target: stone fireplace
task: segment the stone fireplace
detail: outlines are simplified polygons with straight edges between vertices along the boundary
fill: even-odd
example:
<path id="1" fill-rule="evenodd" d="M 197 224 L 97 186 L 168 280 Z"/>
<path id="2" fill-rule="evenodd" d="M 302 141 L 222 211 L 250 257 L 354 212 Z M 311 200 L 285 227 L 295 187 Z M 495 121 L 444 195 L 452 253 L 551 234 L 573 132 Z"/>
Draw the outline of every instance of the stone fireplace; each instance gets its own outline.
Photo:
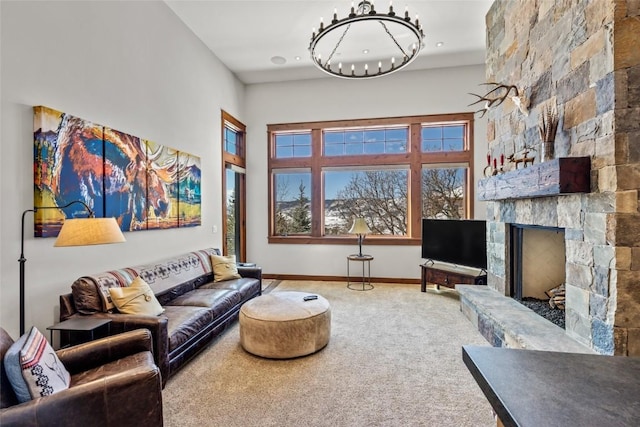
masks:
<path id="1" fill-rule="evenodd" d="M 487 112 L 489 153 L 492 158 L 528 155 L 536 158 L 529 174 L 507 162 L 505 172 L 482 180 L 478 186 L 478 199 L 487 201 L 488 241 L 488 291 L 461 289 L 461 308 L 493 345 L 535 347 L 522 344 L 521 336 L 508 330 L 509 316 L 491 312 L 491 307 L 498 307 L 496 296 L 510 299 L 512 277 L 511 224 L 564 229 L 564 278 L 566 286 L 566 330 L 561 333 L 577 344 L 576 351 L 582 347 L 603 354 L 640 356 L 640 213 L 639 206 L 640 170 L 640 51 L 637 40 L 640 29 L 640 2 L 632 0 L 569 1 L 522 1 L 496 0 L 487 15 L 487 81 L 516 86 L 527 108 L 525 115 L 510 98 Z M 588 188 L 568 191 L 561 185 L 548 187 L 548 168 L 565 158 L 587 158 L 590 162 L 586 177 Z M 550 107 L 557 111 L 559 122 L 555 142 L 555 160 L 541 162 L 541 140 L 538 127 L 543 110 Z M 572 179 L 573 170 L 564 175 L 560 165 L 552 180 Z M 484 305 L 470 299 L 481 294 L 493 301 Z M 541 184 L 542 191 L 531 191 L 531 182 Z M 519 322 L 524 314 L 517 311 Z"/>
<path id="2" fill-rule="evenodd" d="M 488 286 L 504 295 L 509 295 L 509 285 L 512 281 L 510 237 L 510 224 L 533 225 L 564 229 L 564 260 L 566 295 L 565 319 L 566 333 L 574 339 L 601 352 L 609 354 L 613 352 L 613 328 L 608 325 L 607 321 L 615 310 L 616 298 L 610 298 L 611 270 L 609 266 L 613 259 L 606 240 L 606 232 L 605 213 L 590 212 L 589 206 L 597 206 L 604 211 L 612 211 L 613 205 L 607 201 L 605 196 L 579 194 L 544 198 L 507 201 L 492 203 L 497 211 L 490 226 L 490 236 L 488 264 Z M 545 269 L 545 264 L 541 261 L 537 267 Z"/>

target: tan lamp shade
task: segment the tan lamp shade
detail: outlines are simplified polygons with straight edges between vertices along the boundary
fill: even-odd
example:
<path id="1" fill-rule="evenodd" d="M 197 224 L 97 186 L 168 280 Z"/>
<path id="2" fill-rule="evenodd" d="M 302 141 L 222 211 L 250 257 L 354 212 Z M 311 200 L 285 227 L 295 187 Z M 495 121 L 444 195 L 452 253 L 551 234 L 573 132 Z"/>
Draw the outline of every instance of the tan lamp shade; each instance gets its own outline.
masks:
<path id="1" fill-rule="evenodd" d="M 62 227 L 54 244 L 55 247 L 81 246 L 117 243 L 121 243 L 126 241 L 114 217 L 109 218 L 86 218 L 66 219 Z"/>
<path id="2" fill-rule="evenodd" d="M 364 218 L 356 218 L 351 228 L 348 233 L 350 234 L 354 234 L 363 235 L 370 233 L 370 229 L 368 227 Z"/>

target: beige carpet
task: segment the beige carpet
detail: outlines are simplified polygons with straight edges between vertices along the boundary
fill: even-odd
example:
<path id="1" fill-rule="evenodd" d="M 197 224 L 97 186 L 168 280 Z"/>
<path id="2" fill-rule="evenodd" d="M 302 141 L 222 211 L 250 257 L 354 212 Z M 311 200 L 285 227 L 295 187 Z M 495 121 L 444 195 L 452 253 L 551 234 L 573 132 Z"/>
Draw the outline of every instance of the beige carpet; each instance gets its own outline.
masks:
<path id="1" fill-rule="evenodd" d="M 272 426 L 276 427 L 353 426 L 495 426 L 490 406 L 462 361 L 461 348 L 462 344 L 489 345 L 460 312 L 457 295 L 451 291 L 421 293 L 416 285 L 375 284 L 375 290 L 363 292 L 348 290 L 345 283 L 283 281 L 272 291 L 295 290 L 321 294 L 330 301 L 332 312 L 332 335 L 327 347 L 314 355 L 291 360 L 267 360 L 248 354 L 240 347 L 237 323 L 169 380 L 163 393 L 165 426 Z"/>

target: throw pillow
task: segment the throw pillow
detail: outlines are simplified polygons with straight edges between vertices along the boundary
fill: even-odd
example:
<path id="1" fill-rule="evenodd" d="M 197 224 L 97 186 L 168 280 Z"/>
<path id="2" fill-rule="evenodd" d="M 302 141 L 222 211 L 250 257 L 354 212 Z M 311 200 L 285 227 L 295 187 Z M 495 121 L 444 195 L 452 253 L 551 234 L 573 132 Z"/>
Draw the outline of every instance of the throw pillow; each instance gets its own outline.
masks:
<path id="1" fill-rule="evenodd" d="M 112 300 L 119 312 L 127 314 L 133 314 L 157 316 L 163 313 L 165 310 L 159 303 L 150 287 L 142 278 L 138 276 L 131 283 L 129 287 L 115 288 L 109 288 L 109 292 Z"/>
<path id="2" fill-rule="evenodd" d="M 214 275 L 214 282 L 218 282 L 228 280 L 241 278 L 238 272 L 237 268 L 235 255 L 225 256 L 211 255 L 211 259 Z"/>
<path id="3" fill-rule="evenodd" d="M 4 357 L 4 366 L 6 374 L 12 386 L 16 396 L 21 403 L 43 396 L 47 396 L 69 388 L 70 382 L 70 375 L 61 362 L 53 349 L 42 334 L 35 326 L 30 331 L 22 336 L 9 348 Z"/>

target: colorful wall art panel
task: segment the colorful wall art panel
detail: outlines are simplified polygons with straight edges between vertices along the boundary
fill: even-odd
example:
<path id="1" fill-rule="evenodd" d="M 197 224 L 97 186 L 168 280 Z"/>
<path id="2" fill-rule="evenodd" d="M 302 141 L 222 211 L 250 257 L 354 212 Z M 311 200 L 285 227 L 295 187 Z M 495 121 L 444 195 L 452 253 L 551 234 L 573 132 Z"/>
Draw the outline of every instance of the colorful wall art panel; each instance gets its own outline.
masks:
<path id="1" fill-rule="evenodd" d="M 105 217 L 115 217 L 122 231 L 133 231 L 146 229 L 146 190 L 147 186 L 146 159 L 146 147 L 140 138 L 110 128 L 105 126 L 104 135 L 105 205 Z"/>
<path id="2" fill-rule="evenodd" d="M 43 106 L 36 106 L 34 110 L 34 207 L 61 207 L 75 201 L 82 201 L 92 209 L 97 217 L 115 217 L 123 231 L 172 228 L 201 225 L 200 158 L 156 143 Z M 89 214 L 80 202 L 64 209 L 39 209 L 35 215 L 35 237 L 52 237 L 57 235 L 65 218 L 85 217 Z"/>
<path id="3" fill-rule="evenodd" d="M 201 225 L 201 179 L 200 158 L 189 154 L 180 152 L 178 158 L 178 183 L 179 215 L 179 227 L 189 227 Z"/>
<path id="4" fill-rule="evenodd" d="M 147 163 L 147 202 L 146 206 L 147 214 L 147 229 L 170 228 L 178 227 L 178 206 L 179 202 L 177 192 L 177 171 L 178 151 L 151 141 L 146 141 Z"/>
<path id="5" fill-rule="evenodd" d="M 87 204 L 95 213 L 98 218 L 104 216 L 103 203 L 103 126 L 45 107 L 34 107 L 34 206 L 39 207 L 63 206 L 78 200 Z M 76 217 L 86 217 L 88 213 L 81 203 L 76 203 L 64 209 L 41 209 L 36 211 L 34 221 L 35 225 L 34 236 L 39 237 L 57 236 L 64 219 Z"/>

